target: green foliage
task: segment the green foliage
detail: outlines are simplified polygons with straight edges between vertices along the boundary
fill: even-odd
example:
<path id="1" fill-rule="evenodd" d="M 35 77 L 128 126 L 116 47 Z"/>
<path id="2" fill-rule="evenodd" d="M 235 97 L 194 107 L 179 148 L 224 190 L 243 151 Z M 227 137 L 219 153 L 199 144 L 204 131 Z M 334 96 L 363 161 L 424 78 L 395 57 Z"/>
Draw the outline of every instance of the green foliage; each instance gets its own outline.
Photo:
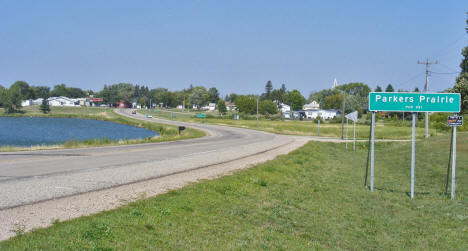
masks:
<path id="1" fill-rule="evenodd" d="M 10 88 L 10 89 L 4 92 L 3 99 L 2 104 L 3 102 L 3 107 L 6 109 L 7 113 L 14 113 L 19 112 L 22 107 L 21 104 L 22 99 L 18 88 Z"/>
<path id="2" fill-rule="evenodd" d="M 464 72 L 466 73 L 462 73 L 457 77 L 455 86 L 449 91 L 462 94 L 461 95 L 461 109 L 460 113 L 464 113 L 468 112 L 468 72 Z"/>
<path id="3" fill-rule="evenodd" d="M 256 112 L 256 105 L 257 101 L 255 97 L 251 95 L 240 95 L 242 96 L 237 96 L 235 103 L 239 111 L 240 112 L 248 114 L 255 114 Z"/>
<path id="4" fill-rule="evenodd" d="M 272 96 L 273 86 L 271 81 L 269 79 L 265 85 L 265 91 L 262 95 L 262 99 L 268 100 L 272 100 Z"/>
<path id="5" fill-rule="evenodd" d="M 306 102 L 305 98 L 302 95 L 298 90 L 295 89 L 289 92 L 288 93 L 287 98 L 287 102 L 291 107 L 292 110 L 302 110 L 303 107 Z"/>
<path id="6" fill-rule="evenodd" d="M 277 113 L 278 113 L 278 109 L 277 104 L 270 100 L 262 100 L 259 104 L 259 112 L 263 115 L 273 115 Z"/>
<path id="7" fill-rule="evenodd" d="M 192 93 L 190 95 L 190 102 L 194 105 L 196 105 L 198 109 L 207 104 L 209 100 L 208 101 L 209 97 L 208 94 L 205 88 L 201 86 L 197 86 L 192 89 Z"/>
<path id="8" fill-rule="evenodd" d="M 390 84 L 388 84 L 385 90 L 385 92 L 394 92 L 394 89 L 392 85 Z"/>
<path id="9" fill-rule="evenodd" d="M 217 108 L 220 114 L 222 115 L 226 114 L 227 110 L 225 103 L 222 99 L 219 99 L 217 103 Z"/>
<path id="10" fill-rule="evenodd" d="M 58 84 L 60 85 L 55 85 L 53 90 L 51 91 L 50 95 L 55 97 L 64 96 L 70 98 L 79 98 L 84 97 L 87 95 L 86 94 L 82 89 L 73 87 L 68 87 L 64 84 Z"/>
<path id="11" fill-rule="evenodd" d="M 382 88 L 381 87 L 377 85 L 377 88 L 376 86 L 375 92 L 383 92 Z"/>
<path id="12" fill-rule="evenodd" d="M 208 100 L 210 103 L 214 103 L 218 102 L 219 98 L 219 90 L 218 92 L 217 88 L 213 87 L 209 89 L 207 95 L 208 93 Z"/>
<path id="13" fill-rule="evenodd" d="M 342 108 L 343 98 L 343 94 L 339 93 L 328 96 L 326 96 L 323 102 L 323 104 L 321 108 L 326 109 L 340 109 Z"/>
<path id="14" fill-rule="evenodd" d="M 42 103 L 40 106 L 40 109 L 42 113 L 46 114 L 50 112 L 51 111 L 50 106 L 46 98 L 43 98 Z"/>

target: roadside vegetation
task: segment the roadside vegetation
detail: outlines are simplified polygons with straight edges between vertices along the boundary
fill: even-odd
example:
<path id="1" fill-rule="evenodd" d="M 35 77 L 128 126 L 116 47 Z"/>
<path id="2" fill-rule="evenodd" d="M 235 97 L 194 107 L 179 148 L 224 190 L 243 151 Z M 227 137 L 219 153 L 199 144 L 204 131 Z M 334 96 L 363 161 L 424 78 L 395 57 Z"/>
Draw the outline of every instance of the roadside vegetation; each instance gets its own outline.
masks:
<path id="1" fill-rule="evenodd" d="M 379 249 L 462 250 L 466 248 L 468 237 L 468 171 L 463 165 L 468 162 L 468 133 L 458 133 L 457 183 L 456 200 L 451 200 L 444 192 L 449 144 L 448 136 L 438 136 L 416 143 L 416 195 L 414 200 L 409 199 L 410 181 L 410 142 L 376 143 L 375 191 L 371 192 L 363 186 L 367 151 L 367 144 L 359 143 L 356 152 L 345 149 L 344 144 L 311 142 L 298 150 L 265 163 L 216 180 L 204 181 L 158 196 L 133 203 L 115 210 L 64 222 L 55 222 L 52 227 L 32 231 L 0 243 L 0 250 L 24 250 L 28 249 L 53 250 L 181 250 L 189 249 L 218 250 L 236 249 L 263 250 L 281 249 L 286 250 L 333 249 Z"/>
<path id="2" fill-rule="evenodd" d="M 262 117 L 257 124 L 255 117 L 249 117 L 239 120 L 234 120 L 232 114 L 221 116 L 213 112 L 206 112 L 188 111 L 182 112 L 179 110 L 154 109 L 152 110 L 139 110 L 138 112 L 142 114 L 149 114 L 156 117 L 187 122 L 205 123 L 232 126 L 266 131 L 281 134 L 332 137 L 341 137 L 341 120 L 335 119 L 333 122 L 321 121 L 320 128 L 320 134 L 319 136 L 318 124 L 317 120 L 273 120 Z M 411 121 L 406 121 L 387 119 L 381 119 L 376 121 L 376 139 L 411 139 Z M 370 122 L 364 116 L 356 126 L 356 137 L 360 139 L 369 139 Z M 431 136 L 443 134 L 447 134 L 448 131 L 445 124 L 438 127 L 439 128 L 431 127 L 429 132 Z M 416 130 L 416 135 L 419 139 L 424 137 L 424 122 L 422 119 L 418 124 Z M 353 135 L 353 125 L 350 121 L 348 133 L 350 139 Z M 207 118 L 196 118 L 196 114 L 205 113 Z M 346 124 L 344 130 L 344 135 L 346 132 Z"/>
<path id="3" fill-rule="evenodd" d="M 0 151 L 40 150 L 45 149 L 70 148 L 94 147 L 96 146 L 115 145 L 132 144 L 158 142 L 168 141 L 200 137 L 204 136 L 204 132 L 189 128 L 178 134 L 178 128 L 174 126 L 143 121 L 132 119 L 115 113 L 113 109 L 105 108 L 83 107 L 50 107 L 50 112 L 46 113 L 42 113 L 40 106 L 24 107 L 21 113 L 8 113 L 0 110 L 0 116 L 11 116 L 18 117 L 22 116 L 49 117 L 74 118 L 99 120 L 103 120 L 133 126 L 135 126 L 158 132 L 159 136 L 140 139 L 134 139 L 112 140 L 105 138 L 91 139 L 80 141 L 70 140 L 58 145 L 41 145 L 26 147 L 4 146 L 0 147 Z"/>

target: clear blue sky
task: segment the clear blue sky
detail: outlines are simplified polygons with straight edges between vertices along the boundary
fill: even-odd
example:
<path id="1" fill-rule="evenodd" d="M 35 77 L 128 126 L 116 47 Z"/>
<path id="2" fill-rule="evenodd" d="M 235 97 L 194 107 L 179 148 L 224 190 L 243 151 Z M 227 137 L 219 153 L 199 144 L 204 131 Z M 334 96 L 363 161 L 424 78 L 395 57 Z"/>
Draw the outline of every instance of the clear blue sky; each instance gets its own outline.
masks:
<path id="1" fill-rule="evenodd" d="M 417 65 L 417 60 L 438 60 L 440 64 L 431 66 L 433 72 L 450 73 L 459 71 L 461 49 L 468 44 L 468 36 L 464 30 L 468 1 L 254 1 L 71 1 L 24 1 L 0 0 L 0 85 L 7 87 L 17 80 L 24 80 L 33 85 L 53 85 L 62 83 L 85 89 L 101 90 L 105 84 L 124 82 L 178 90 L 192 85 L 216 86 L 223 95 L 227 93 L 261 93 L 267 80 L 272 80 L 275 89 L 285 82 L 287 89 L 298 89 L 307 97 L 311 91 L 331 87 L 335 77 L 340 84 L 350 82 L 364 82 L 373 88 L 377 85 L 385 86 L 390 83 L 397 89 L 414 89 L 415 85 L 422 89 L 424 84 L 424 65 Z M 437 91 L 453 86 L 456 74 L 433 74 L 430 79 L 430 90 Z"/>

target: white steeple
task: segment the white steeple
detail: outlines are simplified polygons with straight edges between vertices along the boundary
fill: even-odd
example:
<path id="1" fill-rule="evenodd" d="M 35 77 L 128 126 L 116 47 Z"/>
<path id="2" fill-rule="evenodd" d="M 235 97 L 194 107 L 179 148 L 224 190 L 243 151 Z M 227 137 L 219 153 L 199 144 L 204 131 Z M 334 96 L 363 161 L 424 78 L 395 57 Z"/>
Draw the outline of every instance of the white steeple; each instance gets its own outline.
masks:
<path id="1" fill-rule="evenodd" d="M 333 84 L 332 89 L 335 89 L 338 85 L 336 78 L 335 77 Z"/>

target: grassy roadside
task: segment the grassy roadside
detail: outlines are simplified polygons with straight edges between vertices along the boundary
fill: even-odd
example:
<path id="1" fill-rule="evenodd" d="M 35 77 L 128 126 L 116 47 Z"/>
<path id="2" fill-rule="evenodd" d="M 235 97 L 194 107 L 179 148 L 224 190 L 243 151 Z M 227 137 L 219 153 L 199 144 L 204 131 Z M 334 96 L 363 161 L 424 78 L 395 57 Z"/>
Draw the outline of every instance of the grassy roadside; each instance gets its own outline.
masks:
<path id="1" fill-rule="evenodd" d="M 268 120 L 260 119 L 258 129 L 256 120 L 233 120 L 231 116 L 227 116 L 226 119 L 214 118 L 195 118 L 195 112 L 177 112 L 162 110 L 155 112 L 152 110 L 138 110 L 143 114 L 150 114 L 155 117 L 188 122 L 204 123 L 224 125 L 260 130 L 280 134 L 297 135 L 318 136 L 318 127 L 317 123 L 310 121 L 282 121 Z M 377 123 L 375 135 L 376 139 L 411 139 L 411 126 L 399 126 L 387 123 Z M 329 123 L 322 123 L 320 126 L 320 136 L 329 137 L 341 137 L 341 124 Z M 369 125 L 358 124 L 356 127 L 356 138 L 365 139 L 369 137 Z M 416 127 L 416 138 L 424 138 L 424 127 Z M 447 132 L 431 128 L 430 131 L 431 136 L 447 134 Z M 353 128 L 353 124 L 349 122 L 349 130 L 348 135 L 352 138 Z"/>
<path id="2" fill-rule="evenodd" d="M 452 201 L 443 194 L 448 152 L 448 138 L 441 136 L 417 142 L 416 177 L 416 199 L 412 200 L 408 198 L 410 175 L 410 142 L 376 143 L 376 190 L 372 193 L 362 186 L 367 153 L 363 143 L 358 144 L 357 152 L 347 151 L 342 144 L 312 142 L 288 155 L 278 157 L 274 160 L 220 179 L 193 184 L 163 195 L 133 203 L 118 209 L 65 222 L 57 222 L 52 227 L 33 231 L 0 243 L 0 250 L 169 250 L 202 249 L 217 250 L 236 249 L 263 250 L 280 249 L 287 250 L 322 249 L 379 249 L 464 250 L 468 243 L 468 171 L 465 167 L 468 162 L 468 133 L 460 133 L 458 139 L 457 198 Z"/>
<path id="3" fill-rule="evenodd" d="M 9 151 L 34 150 L 48 149 L 77 148 L 103 146 L 116 145 L 160 142 L 200 137 L 205 136 L 204 132 L 189 128 L 185 129 L 179 136 L 177 126 L 161 124 L 136 120 L 117 114 L 112 109 L 85 107 L 51 107 L 51 112 L 47 114 L 41 113 L 38 106 L 23 107 L 23 113 L 7 114 L 3 112 L 0 112 L 0 116 L 7 116 L 22 117 L 20 116 L 49 117 L 76 118 L 86 119 L 103 120 L 133 126 L 141 127 L 158 132 L 160 136 L 151 138 L 118 140 L 100 139 L 92 139 L 81 141 L 70 140 L 58 145 L 44 145 L 25 147 L 4 146 L 0 147 L 0 152 Z"/>

